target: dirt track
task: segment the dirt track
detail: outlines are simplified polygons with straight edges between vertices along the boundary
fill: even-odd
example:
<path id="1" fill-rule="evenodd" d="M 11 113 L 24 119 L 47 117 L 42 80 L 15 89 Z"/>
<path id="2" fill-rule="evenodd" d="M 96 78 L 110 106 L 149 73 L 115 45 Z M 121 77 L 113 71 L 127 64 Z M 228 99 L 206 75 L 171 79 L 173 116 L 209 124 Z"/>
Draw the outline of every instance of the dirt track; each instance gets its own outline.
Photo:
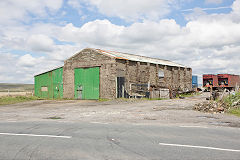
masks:
<path id="1" fill-rule="evenodd" d="M 83 121 L 101 123 L 144 123 L 159 124 L 204 125 L 218 125 L 227 126 L 240 127 L 240 118 L 238 117 L 226 114 L 211 114 L 198 112 L 191 110 L 194 104 L 205 101 L 206 94 L 184 99 L 162 100 L 158 101 L 138 100 L 130 100 L 126 101 L 122 100 L 116 100 L 104 102 L 90 101 L 79 101 L 75 100 L 59 101 L 48 101 L 44 100 L 4 106 L 0 106 L 0 121 L 54 121 L 68 122 Z M 53 117 L 53 119 L 49 119 L 49 117 Z"/>

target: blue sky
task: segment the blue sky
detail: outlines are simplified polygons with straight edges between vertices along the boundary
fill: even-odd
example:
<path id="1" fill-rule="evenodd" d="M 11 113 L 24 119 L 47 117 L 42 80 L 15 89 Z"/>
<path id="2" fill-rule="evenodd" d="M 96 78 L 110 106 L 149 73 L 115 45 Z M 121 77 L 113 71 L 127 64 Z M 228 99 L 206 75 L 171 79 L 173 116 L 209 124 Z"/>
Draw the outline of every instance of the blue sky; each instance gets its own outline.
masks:
<path id="1" fill-rule="evenodd" d="M 200 75 L 208 73 L 227 73 L 240 74 L 239 66 L 240 62 L 240 0 L 150 0 L 72 0 L 1 0 L 0 6 L 0 82 L 15 83 L 33 83 L 33 76 L 37 74 L 62 65 L 64 60 L 86 47 L 97 48 L 119 51 L 171 60 L 193 68 L 193 74 Z"/>

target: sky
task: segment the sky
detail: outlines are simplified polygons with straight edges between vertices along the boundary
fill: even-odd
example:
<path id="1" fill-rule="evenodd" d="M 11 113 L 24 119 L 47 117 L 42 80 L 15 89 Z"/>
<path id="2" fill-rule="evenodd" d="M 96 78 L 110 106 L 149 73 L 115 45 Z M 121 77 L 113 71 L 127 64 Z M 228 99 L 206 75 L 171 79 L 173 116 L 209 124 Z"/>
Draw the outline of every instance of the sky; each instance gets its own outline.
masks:
<path id="1" fill-rule="evenodd" d="M 194 75 L 198 75 L 201 79 L 201 74 L 214 74 L 223 73 L 240 74 L 240 0 L 30 0 L 0 0 L 0 83 L 34 83 L 34 75 L 63 65 L 64 60 L 85 48 L 97 48 L 141 55 L 170 60 L 192 68 Z"/>

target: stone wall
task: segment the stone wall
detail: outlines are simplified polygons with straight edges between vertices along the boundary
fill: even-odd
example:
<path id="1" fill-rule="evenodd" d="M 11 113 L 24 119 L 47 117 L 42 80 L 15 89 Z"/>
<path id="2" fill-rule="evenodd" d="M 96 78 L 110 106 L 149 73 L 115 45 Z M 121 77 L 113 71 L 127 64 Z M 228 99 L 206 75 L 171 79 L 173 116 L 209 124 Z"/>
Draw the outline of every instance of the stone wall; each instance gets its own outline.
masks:
<path id="1" fill-rule="evenodd" d="M 141 84 L 148 84 L 149 81 L 152 88 L 167 88 L 177 90 L 187 91 L 192 89 L 192 70 L 189 68 L 184 68 L 160 65 L 147 63 L 137 62 L 125 60 L 118 60 L 117 58 L 116 63 L 116 67 L 117 71 L 116 75 L 120 77 L 125 77 L 125 88 L 128 93 L 130 93 L 130 83 Z M 160 70 L 165 73 L 163 78 L 159 78 L 158 75 L 158 71 Z"/>
<path id="2" fill-rule="evenodd" d="M 191 68 L 187 68 L 186 71 L 186 82 L 185 80 L 186 84 L 186 89 L 189 90 L 189 88 L 192 89 L 192 69 Z"/>
<path id="3" fill-rule="evenodd" d="M 109 99 L 115 98 L 116 92 L 115 78 L 116 76 L 116 66 L 115 59 L 111 57 L 101 54 L 100 54 L 94 50 L 90 49 L 85 49 L 80 52 L 67 60 L 64 62 L 63 73 L 63 97 L 66 98 L 74 98 L 74 69 L 77 68 L 99 67 L 100 67 L 100 78 L 99 76 L 100 82 L 100 98 L 111 98 Z"/>
<path id="4" fill-rule="evenodd" d="M 185 73 L 184 75 L 185 69 L 183 68 L 179 68 L 179 78 L 180 90 L 184 90 L 185 86 L 184 84 L 185 82 L 185 78 L 184 80 Z"/>
<path id="5" fill-rule="evenodd" d="M 112 99 L 116 97 L 116 77 L 125 77 L 125 88 L 128 93 L 130 93 L 130 84 L 147 84 L 150 82 L 151 87 L 156 89 L 160 88 L 164 88 L 187 91 L 192 89 L 192 72 L 191 68 L 181 68 L 141 62 L 130 61 L 122 59 L 116 59 L 112 57 L 99 53 L 95 50 L 91 49 L 85 49 L 68 59 L 64 62 L 63 73 L 63 98 L 74 98 L 74 69 L 77 68 L 100 67 L 100 98 L 105 98 Z M 158 73 L 160 69 L 164 73 L 164 77 L 159 77 Z"/>

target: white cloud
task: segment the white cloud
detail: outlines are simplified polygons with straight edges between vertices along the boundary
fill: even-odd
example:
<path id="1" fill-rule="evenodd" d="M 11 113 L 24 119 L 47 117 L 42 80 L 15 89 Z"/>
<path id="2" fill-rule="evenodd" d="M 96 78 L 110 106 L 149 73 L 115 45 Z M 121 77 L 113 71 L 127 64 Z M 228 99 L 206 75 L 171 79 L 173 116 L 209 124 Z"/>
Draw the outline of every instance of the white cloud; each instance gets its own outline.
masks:
<path id="1" fill-rule="evenodd" d="M 143 10 L 145 1 L 141 2 L 138 6 L 131 11 L 126 8 L 128 14 L 124 14 L 124 9 L 117 5 L 121 0 L 109 2 L 115 4 L 110 12 L 103 9 L 107 9 L 104 5 L 108 1 L 102 0 L 91 2 L 96 5 L 103 12 L 112 16 L 119 16 L 125 19 L 139 19 L 139 17 L 144 17 L 142 22 L 137 22 L 133 23 L 129 26 L 120 26 L 112 23 L 108 20 L 97 20 L 91 21 L 79 27 L 76 26 L 71 23 L 61 26 L 53 24 L 36 23 L 31 26 L 22 25 L 14 26 L 4 26 L 0 28 L 0 42 L 2 47 L 7 48 L 21 50 L 26 52 L 24 56 L 19 56 L 9 53 L 0 53 L 0 73 L 6 77 L 6 81 L 10 81 L 14 82 L 14 77 L 25 77 L 20 80 L 32 82 L 34 74 L 43 72 L 56 66 L 62 65 L 62 61 L 85 47 L 100 48 L 150 56 L 172 60 L 185 65 L 192 67 L 194 73 L 199 75 L 205 73 L 231 73 L 240 74 L 239 63 L 240 65 L 240 15 L 240 0 L 236 0 L 233 4 L 231 13 L 223 14 L 206 14 L 202 9 L 197 9 L 190 15 L 185 16 L 189 18 L 186 26 L 181 26 L 173 19 L 167 19 L 155 20 L 146 18 L 151 14 Z M 63 44 L 54 43 L 53 38 L 63 42 Z M 0 81 L 4 81 L 4 76 L 0 76 Z M 131 6 L 132 1 L 126 4 Z M 153 12 L 157 11 L 153 6 Z M 7 73 L 3 70 L 9 70 Z M 30 54 L 33 51 L 38 53 L 34 53 Z M 10 73 L 17 73 L 16 75 Z M 44 55 L 39 54 L 44 53 Z"/>
<path id="2" fill-rule="evenodd" d="M 110 22 L 107 20 L 95 20 L 97 21 L 90 22 L 85 24 L 80 28 L 73 26 L 73 24 L 67 24 L 64 28 L 63 26 L 61 33 L 63 34 L 59 34 L 59 38 L 62 40 L 69 41 L 71 41 L 79 43 L 88 44 L 92 43 L 101 45 L 103 43 L 105 44 L 108 40 L 117 38 L 121 31 L 124 27 L 115 25 Z"/>
<path id="3" fill-rule="evenodd" d="M 18 0 L 1 0 L 0 3 L 0 9 L 1 7 L 0 14 L 0 23 L 4 23 L 3 24 L 7 23 L 11 23 L 17 21 L 25 21 L 29 19 L 30 18 L 29 13 L 36 16 L 46 16 L 47 14 L 47 8 L 50 12 L 54 12 L 61 8 L 62 4 L 63 1 L 61 0 Z"/>
<path id="4" fill-rule="evenodd" d="M 224 45 L 228 45 L 232 44 L 237 45 L 240 40 L 240 31 L 238 30 L 239 24 L 233 22 L 229 19 L 223 19 L 219 20 L 207 19 L 203 18 L 189 22 L 186 27 L 182 27 L 173 20 L 164 19 L 159 21 L 160 22 L 145 21 L 142 23 L 135 23 L 128 27 L 118 26 L 113 24 L 107 20 L 98 20 L 91 22 L 87 23 L 79 28 L 69 24 L 64 27 L 59 35 L 59 38 L 66 41 L 73 41 L 77 43 L 93 44 L 99 46 L 101 45 L 118 47 L 116 46 L 126 46 L 126 48 L 133 46 L 141 47 L 142 46 L 152 45 L 156 45 L 160 50 L 166 48 L 167 50 L 171 48 L 192 47 L 190 46 L 202 48 L 206 47 L 209 48 L 214 47 L 218 48 Z"/>
<path id="5" fill-rule="evenodd" d="M 79 0 L 68 0 L 67 4 L 68 2 L 68 6 L 69 5 L 74 8 L 77 9 L 81 9 L 82 8 L 81 4 Z"/>
<path id="6" fill-rule="evenodd" d="M 42 56 L 40 57 L 33 57 L 32 55 L 28 54 L 22 55 L 24 56 L 19 56 L 11 53 L 1 52 L 0 53 L 0 82 L 13 83 L 33 83 L 33 76 L 40 73 L 44 72 L 48 70 L 56 68 L 56 66 L 61 66 L 64 64 L 63 63 L 56 60 L 49 59 Z"/>
<path id="7" fill-rule="evenodd" d="M 220 4 L 224 1 L 222 0 L 205 0 L 205 3 L 208 4 Z"/>
<path id="8" fill-rule="evenodd" d="M 32 67 L 38 63 L 36 62 L 40 62 L 41 61 L 37 61 L 37 59 L 33 57 L 29 54 L 28 54 L 21 56 L 18 61 L 17 66 L 28 67 Z"/>
<path id="9" fill-rule="evenodd" d="M 170 7 L 167 1 L 165 0 L 151 0 L 151 3 L 149 3 L 149 0 L 140 0 L 142 1 L 136 0 L 127 0 L 129 1 L 121 0 L 113 0 L 115 1 L 109 0 L 105 0 L 93 1 L 94 0 L 90 1 L 97 6 L 100 12 L 106 15 L 111 16 L 115 16 L 119 17 L 123 19 L 138 19 L 144 17 L 147 19 L 157 19 L 169 13 L 170 11 Z"/>
<path id="10" fill-rule="evenodd" d="M 234 14 L 240 15 L 240 0 L 236 0 L 233 2 L 232 9 Z"/>
<path id="11" fill-rule="evenodd" d="M 189 21 L 184 28 L 182 27 L 175 22 L 175 20 L 164 19 L 159 21 L 148 21 L 146 20 L 141 23 L 134 23 L 128 27 L 115 25 L 107 20 L 98 20 L 87 23 L 81 27 L 77 27 L 72 24 L 68 24 L 62 28 L 60 36 L 58 38 L 62 40 L 71 41 L 87 46 L 133 53 L 173 60 L 186 65 L 193 67 L 193 72 L 198 74 L 207 73 L 231 73 L 240 74 L 240 70 L 238 66 L 240 57 L 239 53 L 240 51 L 239 44 L 240 46 L 240 23 L 236 22 L 234 19 L 237 13 L 239 0 L 233 4 L 233 12 L 226 14 L 211 14 L 209 15 L 202 11 L 199 15 L 189 19 Z"/>
<path id="12" fill-rule="evenodd" d="M 74 54 L 80 51 L 83 47 L 84 46 L 78 45 L 77 46 L 73 45 L 66 44 L 64 45 L 56 45 L 54 46 L 54 50 L 51 52 L 50 52 L 47 54 L 49 59 L 53 59 L 51 60 L 62 62 Z"/>
<path id="13" fill-rule="evenodd" d="M 79 0 L 68 0 L 67 3 L 69 5 L 73 8 L 77 10 L 78 10 L 79 15 L 83 14 L 82 10 L 82 6 Z"/>
<path id="14" fill-rule="evenodd" d="M 204 11 L 202 8 L 193 8 L 195 9 L 191 9 L 192 13 L 188 14 L 185 15 L 185 19 L 188 21 L 195 20 L 202 16 L 204 16 L 208 14 L 205 12 Z"/>
<path id="15" fill-rule="evenodd" d="M 52 39 L 45 35 L 37 34 L 39 35 L 31 35 L 27 41 L 28 48 L 29 47 L 30 47 L 32 51 L 43 52 L 49 52 L 53 50 L 54 43 Z"/>
<path id="16" fill-rule="evenodd" d="M 81 11 L 81 4 L 87 4 L 89 10 L 94 10 L 93 7 L 94 7 L 101 13 L 107 16 L 112 17 L 119 17 L 122 19 L 129 21 L 133 21 L 146 19 L 151 20 L 157 20 L 161 18 L 170 13 L 172 8 L 176 8 L 177 7 L 182 3 L 187 2 L 192 0 L 151 0 L 151 2 L 148 1 L 150 0 L 140 0 L 142 1 L 136 0 L 85 0 L 68 0 L 68 4 L 69 4 L 80 11 Z"/>

